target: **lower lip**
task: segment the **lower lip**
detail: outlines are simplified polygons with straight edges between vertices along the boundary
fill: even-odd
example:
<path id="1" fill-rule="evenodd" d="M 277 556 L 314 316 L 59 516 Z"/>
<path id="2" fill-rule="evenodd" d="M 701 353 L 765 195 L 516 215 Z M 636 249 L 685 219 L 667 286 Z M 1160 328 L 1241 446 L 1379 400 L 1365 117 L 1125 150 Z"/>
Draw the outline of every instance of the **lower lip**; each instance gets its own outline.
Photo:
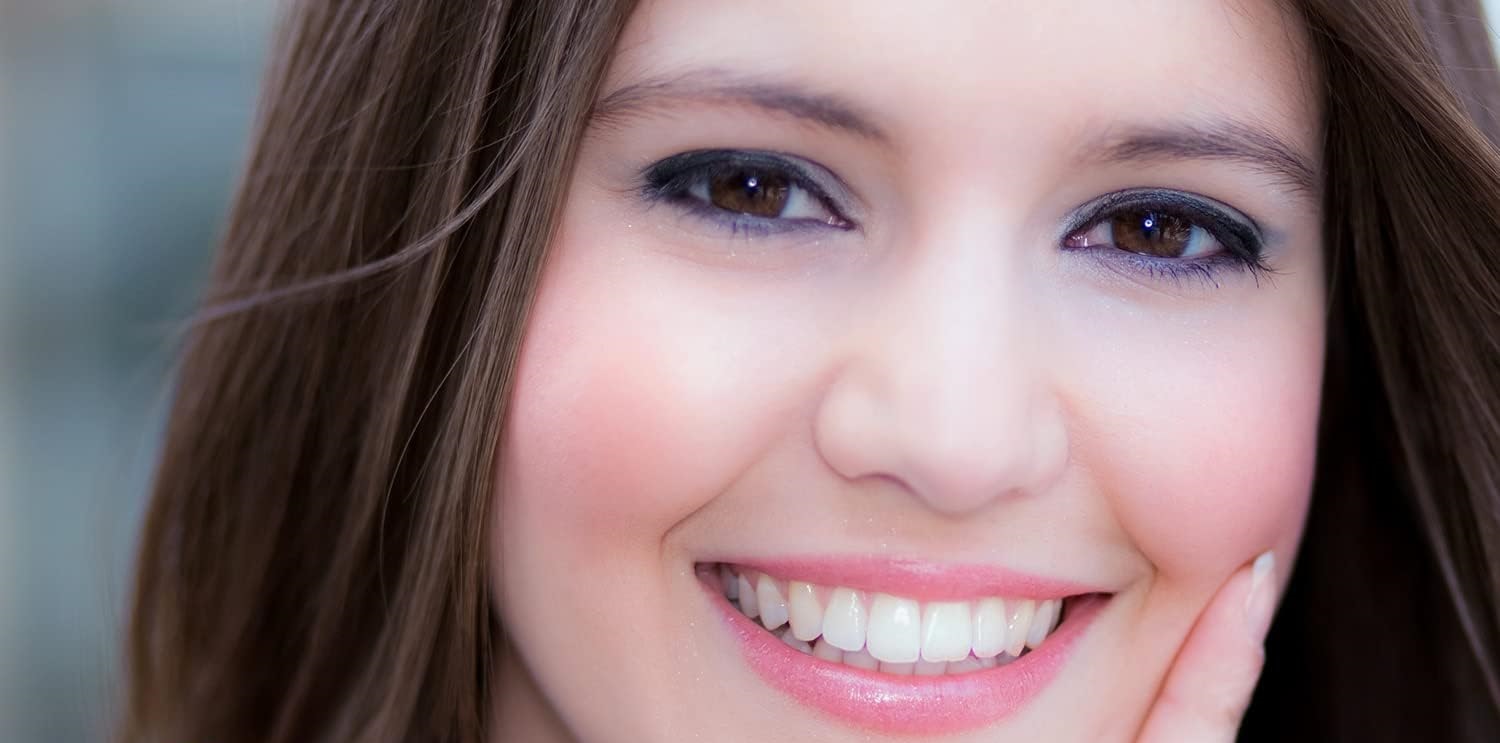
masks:
<path id="1" fill-rule="evenodd" d="M 1074 645 L 1108 601 L 1107 595 L 1092 595 L 1070 600 L 1066 618 L 1041 647 L 1006 665 L 960 675 L 928 676 L 896 676 L 825 661 L 790 647 L 729 604 L 718 586 L 702 581 L 730 629 L 739 640 L 744 657 L 765 682 L 803 704 L 856 727 L 874 732 L 914 735 L 953 734 L 990 725 L 1016 712 L 1048 685 L 1067 660 Z"/>

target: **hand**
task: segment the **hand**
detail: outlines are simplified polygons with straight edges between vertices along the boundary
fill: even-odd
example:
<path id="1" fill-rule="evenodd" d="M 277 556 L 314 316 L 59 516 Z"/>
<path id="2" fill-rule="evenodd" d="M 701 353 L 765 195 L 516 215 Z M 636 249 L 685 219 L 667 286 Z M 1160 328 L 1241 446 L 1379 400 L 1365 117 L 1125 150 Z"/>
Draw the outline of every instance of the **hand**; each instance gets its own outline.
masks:
<path id="1" fill-rule="evenodd" d="M 1275 606 L 1276 585 L 1273 554 L 1267 551 L 1253 562 L 1237 571 L 1213 598 L 1196 623 L 1180 651 L 1137 739 L 1141 743 L 1230 743 L 1234 740 L 1264 663 L 1263 643 Z"/>

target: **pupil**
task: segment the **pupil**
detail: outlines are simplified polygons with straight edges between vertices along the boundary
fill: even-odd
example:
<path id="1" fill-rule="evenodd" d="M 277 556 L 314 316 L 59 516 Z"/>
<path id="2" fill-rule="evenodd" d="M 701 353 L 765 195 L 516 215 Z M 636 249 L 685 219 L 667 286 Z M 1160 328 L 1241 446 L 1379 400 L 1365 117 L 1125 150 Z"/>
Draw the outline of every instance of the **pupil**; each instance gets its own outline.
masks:
<path id="1" fill-rule="evenodd" d="M 729 211 L 754 216 L 772 218 L 779 216 L 785 208 L 789 195 L 790 185 L 787 179 L 776 175 L 751 171 L 741 170 L 713 177 L 709 184 L 710 200 L 714 206 Z"/>
<path id="2" fill-rule="evenodd" d="M 1118 247 L 1131 252 L 1158 257 L 1180 257 L 1188 247 L 1191 237 L 1192 223 L 1170 215 L 1147 211 L 1121 213 L 1112 220 L 1112 230 Z"/>

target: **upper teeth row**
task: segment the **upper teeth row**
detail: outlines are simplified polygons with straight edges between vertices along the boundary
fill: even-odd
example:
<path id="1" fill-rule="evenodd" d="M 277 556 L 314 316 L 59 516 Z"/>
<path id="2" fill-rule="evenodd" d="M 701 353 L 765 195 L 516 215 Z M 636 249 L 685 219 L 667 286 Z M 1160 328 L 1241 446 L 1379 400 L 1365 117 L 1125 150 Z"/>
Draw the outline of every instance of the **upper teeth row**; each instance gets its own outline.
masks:
<path id="1" fill-rule="evenodd" d="M 811 642 L 818 638 L 846 652 L 866 651 L 881 662 L 896 663 L 960 661 L 972 654 L 978 659 L 992 658 L 1003 652 L 1015 657 L 1026 648 L 1036 648 L 1055 627 L 1061 610 L 1061 599 L 1041 600 L 989 597 L 973 601 L 938 601 L 924 603 L 883 593 L 870 594 L 846 587 L 829 588 L 799 581 L 781 581 L 765 574 L 721 565 L 719 578 L 726 597 L 770 631 L 788 623 L 795 639 Z"/>

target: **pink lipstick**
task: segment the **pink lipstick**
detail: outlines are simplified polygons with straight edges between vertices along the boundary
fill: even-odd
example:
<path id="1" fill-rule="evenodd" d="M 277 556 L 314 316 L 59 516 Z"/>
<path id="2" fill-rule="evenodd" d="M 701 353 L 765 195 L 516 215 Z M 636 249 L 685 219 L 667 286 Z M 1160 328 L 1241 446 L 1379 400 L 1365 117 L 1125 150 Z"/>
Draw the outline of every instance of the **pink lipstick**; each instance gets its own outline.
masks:
<path id="1" fill-rule="evenodd" d="M 981 566 L 947 566 L 910 560 L 839 559 L 749 560 L 733 564 L 746 574 L 764 573 L 794 580 L 930 601 L 961 601 L 990 596 L 1006 596 L 1032 600 L 1065 599 L 1064 620 L 1041 641 L 1014 657 L 1002 654 L 997 665 L 989 657 L 984 668 L 973 671 L 974 657 L 963 673 L 935 675 L 900 675 L 880 669 L 860 667 L 807 653 L 807 643 L 792 641 L 785 626 L 776 635 L 731 602 L 717 568 L 699 566 L 700 580 L 752 670 L 767 684 L 807 707 L 853 727 L 873 732 L 913 735 L 951 734 L 991 725 L 1011 715 L 1040 693 L 1064 666 L 1078 640 L 1110 599 L 1097 588 Z"/>

